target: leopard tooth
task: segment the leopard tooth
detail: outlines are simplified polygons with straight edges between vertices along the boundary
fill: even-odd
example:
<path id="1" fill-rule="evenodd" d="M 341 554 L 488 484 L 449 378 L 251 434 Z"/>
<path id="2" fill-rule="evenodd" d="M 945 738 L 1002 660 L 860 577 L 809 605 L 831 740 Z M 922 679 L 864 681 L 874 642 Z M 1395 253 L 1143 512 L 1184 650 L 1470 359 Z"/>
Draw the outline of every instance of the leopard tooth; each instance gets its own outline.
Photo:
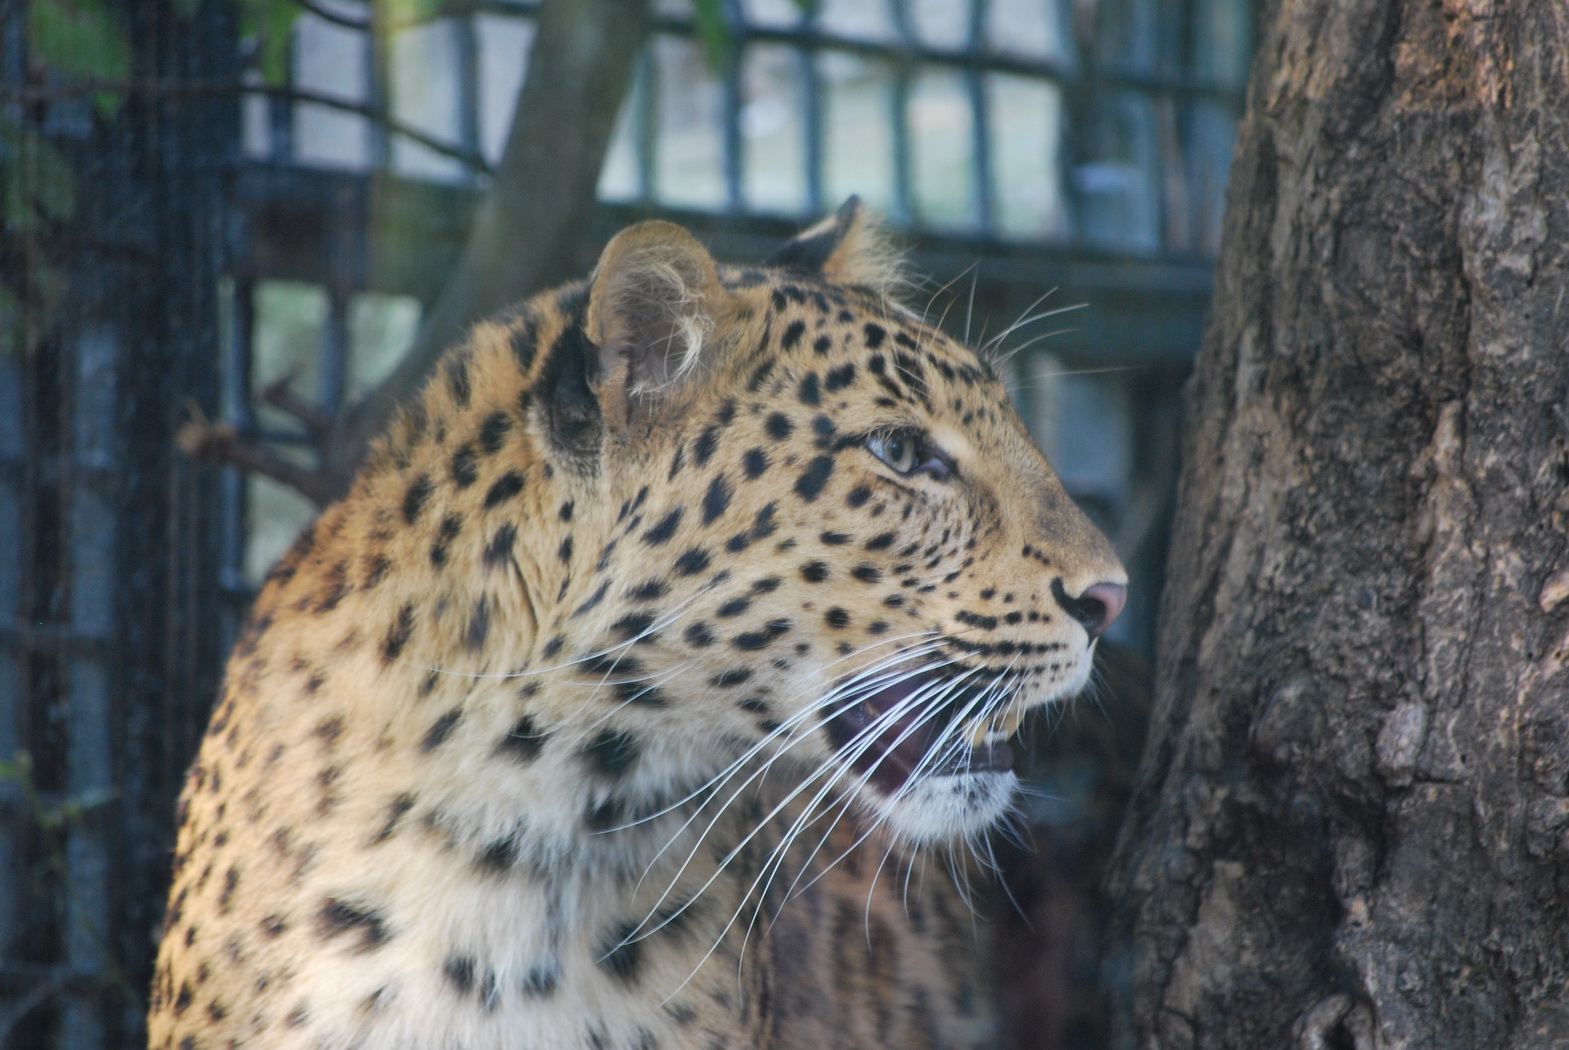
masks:
<path id="1" fill-rule="evenodd" d="M 1000 715 L 976 720 L 969 728 L 969 746 L 978 749 L 991 743 L 999 743 L 1013 737 L 1025 718 L 1025 708 L 1015 707 Z"/>

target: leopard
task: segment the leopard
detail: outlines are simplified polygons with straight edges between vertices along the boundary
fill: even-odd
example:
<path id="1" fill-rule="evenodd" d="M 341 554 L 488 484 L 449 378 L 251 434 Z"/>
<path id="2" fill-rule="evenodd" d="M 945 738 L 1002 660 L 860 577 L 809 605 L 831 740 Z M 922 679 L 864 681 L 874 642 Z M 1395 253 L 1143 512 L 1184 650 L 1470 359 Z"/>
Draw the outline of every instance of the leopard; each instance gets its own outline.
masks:
<path id="1" fill-rule="evenodd" d="M 992 925 L 978 920 L 989 839 L 1015 809 L 1017 728 L 1028 713 L 1063 705 L 1085 688 L 1097 640 L 1124 606 L 1128 578 L 1111 544 L 1070 497 L 1013 408 L 998 359 L 953 337 L 907 302 L 912 285 L 884 227 L 854 198 L 753 265 L 720 265 L 695 235 L 670 221 L 644 220 L 612 238 L 589 276 L 472 326 L 374 447 L 345 496 L 308 525 L 259 588 L 180 799 L 172 878 L 150 1000 L 148 1044 L 157 1050 L 257 1047 L 320 1050 L 675 1050 L 1000 1046 Z"/>

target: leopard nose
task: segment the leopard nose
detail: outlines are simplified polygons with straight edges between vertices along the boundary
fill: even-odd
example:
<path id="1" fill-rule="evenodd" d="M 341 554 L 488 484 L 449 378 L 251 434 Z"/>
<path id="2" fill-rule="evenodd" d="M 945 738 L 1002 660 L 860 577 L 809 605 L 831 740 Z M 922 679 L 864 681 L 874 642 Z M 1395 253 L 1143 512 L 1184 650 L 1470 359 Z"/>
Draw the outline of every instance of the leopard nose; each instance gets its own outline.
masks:
<path id="1" fill-rule="evenodd" d="M 1098 638 L 1118 616 L 1126 604 L 1127 590 L 1123 584 L 1103 582 L 1092 585 L 1075 597 L 1068 594 L 1059 579 L 1053 581 L 1052 592 L 1059 606 L 1073 619 L 1082 625 L 1092 640 Z"/>

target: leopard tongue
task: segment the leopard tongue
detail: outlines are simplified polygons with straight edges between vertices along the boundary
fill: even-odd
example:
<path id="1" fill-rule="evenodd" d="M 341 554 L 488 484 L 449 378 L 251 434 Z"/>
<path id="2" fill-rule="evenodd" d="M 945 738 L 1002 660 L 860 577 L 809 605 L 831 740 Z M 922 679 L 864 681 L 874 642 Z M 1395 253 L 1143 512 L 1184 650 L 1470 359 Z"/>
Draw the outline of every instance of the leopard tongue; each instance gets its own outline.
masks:
<path id="1" fill-rule="evenodd" d="M 1015 757 L 1007 742 L 991 744 L 984 738 L 992 732 L 1005 732 L 1010 737 L 1022 719 L 1022 713 L 1014 712 L 995 719 L 981 719 L 966 731 L 967 751 L 942 756 L 935 761 L 929 756 L 944 732 L 943 724 L 919 709 L 891 717 L 885 714 L 920 685 L 920 680 L 907 680 L 886 689 L 841 714 L 830 722 L 838 746 L 845 747 L 868 732 L 875 734 L 870 741 L 862 739 L 851 764 L 886 792 L 896 791 L 918 768 L 937 775 L 1010 770 Z"/>

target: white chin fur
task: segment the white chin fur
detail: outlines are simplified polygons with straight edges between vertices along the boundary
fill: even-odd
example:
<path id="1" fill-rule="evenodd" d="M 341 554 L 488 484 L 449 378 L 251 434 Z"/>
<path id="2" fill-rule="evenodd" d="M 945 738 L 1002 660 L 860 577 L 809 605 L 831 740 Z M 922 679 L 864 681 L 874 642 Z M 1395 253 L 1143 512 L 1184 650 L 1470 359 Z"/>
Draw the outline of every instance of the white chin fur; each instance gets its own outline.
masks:
<path id="1" fill-rule="evenodd" d="M 910 781 L 892 797 L 878 797 L 874 791 L 863 794 L 877 813 L 898 836 L 919 844 L 937 844 L 981 832 L 1001 819 L 1011 809 L 1018 781 L 1013 771 L 919 777 Z"/>

